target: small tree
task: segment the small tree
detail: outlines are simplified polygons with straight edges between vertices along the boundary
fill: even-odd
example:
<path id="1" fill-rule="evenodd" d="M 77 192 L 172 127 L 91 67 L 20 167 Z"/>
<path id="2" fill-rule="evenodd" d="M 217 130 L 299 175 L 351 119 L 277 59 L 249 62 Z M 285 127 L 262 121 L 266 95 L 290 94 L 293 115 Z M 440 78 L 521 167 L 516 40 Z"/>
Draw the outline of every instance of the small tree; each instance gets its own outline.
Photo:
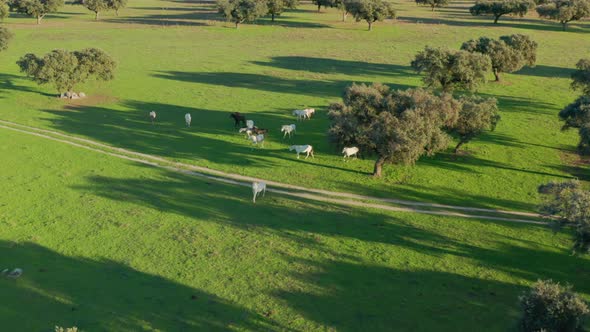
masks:
<path id="1" fill-rule="evenodd" d="M 550 280 L 538 280 L 532 287 L 530 291 L 520 296 L 520 303 L 523 313 L 521 320 L 520 327 L 522 331 L 572 332 L 580 331 L 583 325 L 584 317 L 588 315 L 589 311 L 587 304 L 580 296 L 573 292 L 571 286 L 563 286 Z"/>
<path id="2" fill-rule="evenodd" d="M 329 135 L 332 141 L 339 146 L 355 145 L 366 154 L 372 154 L 377 156 L 374 167 L 373 175 L 379 178 L 382 174 L 382 169 L 385 163 L 400 164 L 413 164 L 423 155 L 432 155 L 448 146 L 449 136 L 442 130 L 445 126 L 452 127 L 457 118 L 458 103 L 448 94 L 437 96 L 427 91 L 420 89 L 401 91 L 390 91 L 388 87 L 380 84 L 374 84 L 370 86 L 353 84 L 344 91 L 343 103 L 336 103 L 331 105 L 329 111 L 330 126 Z"/>
<path id="3" fill-rule="evenodd" d="M 338 0 L 312 0 L 312 3 L 316 5 L 318 13 L 320 12 L 322 6 L 325 8 L 332 7 L 336 6 L 336 1 Z"/>
<path id="4" fill-rule="evenodd" d="M 425 73 L 423 81 L 427 87 L 440 87 L 447 92 L 457 88 L 461 88 L 469 90 L 474 90 L 486 81 L 486 72 L 490 69 L 491 65 L 490 58 L 486 55 L 464 51 L 453 51 L 442 48 L 438 48 L 426 47 L 424 51 L 419 52 L 411 63 L 411 66 L 419 73 Z"/>
<path id="5" fill-rule="evenodd" d="M 352 0 L 347 5 L 347 9 L 356 20 L 358 22 L 365 20 L 368 24 L 368 30 L 371 31 L 373 23 L 379 21 L 389 18 L 395 18 L 396 13 L 391 3 L 385 0 Z"/>
<path id="6" fill-rule="evenodd" d="M 492 70 L 494 74 L 496 81 L 500 81 L 500 73 L 509 72 L 513 72 L 522 69 L 525 65 L 534 66 L 536 59 L 536 55 L 537 43 L 531 40 L 526 35 L 512 35 L 508 36 L 503 36 L 498 40 L 491 39 L 486 37 L 482 37 L 477 40 L 473 40 L 463 43 L 461 49 L 470 52 L 476 52 L 490 56 Z"/>
<path id="7" fill-rule="evenodd" d="M 126 7 L 127 4 L 127 0 L 108 0 L 108 8 L 113 10 L 115 11 L 115 15 L 118 16 L 119 14 L 119 10 Z"/>
<path id="8" fill-rule="evenodd" d="M 432 11 L 436 10 L 434 9 L 437 8 L 445 7 L 448 5 L 449 1 L 447 0 L 415 0 L 415 2 L 419 5 L 430 6 Z"/>
<path id="9" fill-rule="evenodd" d="M 539 187 L 539 192 L 547 197 L 541 205 L 541 213 L 548 216 L 556 216 L 560 218 L 553 224 L 558 228 L 564 225 L 571 225 L 574 229 L 574 244 L 573 246 L 574 252 L 579 252 L 586 253 L 590 252 L 590 192 L 581 189 L 579 182 L 575 181 L 559 183 L 553 182 Z"/>
<path id="10" fill-rule="evenodd" d="M 459 150 L 459 148 L 481 134 L 485 130 L 489 130 L 493 131 L 500 119 L 498 112 L 497 101 L 493 98 L 469 97 L 463 97 L 459 99 L 461 106 L 459 110 L 457 121 L 451 129 L 451 132 L 458 136 L 459 141 L 454 150 L 456 154 Z"/>
<path id="11" fill-rule="evenodd" d="M 572 73 L 571 77 L 573 81 L 571 84 L 572 89 L 577 90 L 581 90 L 585 95 L 590 95 L 590 59 L 580 59 L 576 65 L 577 70 Z"/>
<path id="12" fill-rule="evenodd" d="M 24 14 L 33 17 L 37 18 L 37 24 L 40 24 L 42 19 L 48 14 L 55 12 L 64 5 L 64 0 L 13 0 L 8 3 L 10 10 L 16 12 Z"/>
<path id="13" fill-rule="evenodd" d="M 39 84 L 53 84 L 56 89 L 59 93 L 72 92 L 75 86 L 86 81 L 91 77 L 105 81 L 112 80 L 114 76 L 113 73 L 116 65 L 113 59 L 106 53 L 98 49 L 92 48 L 79 51 L 70 52 L 63 50 L 55 50 L 42 57 L 38 57 L 33 54 L 27 54 L 19 59 L 17 63 L 23 73 L 32 78 Z"/>
<path id="14" fill-rule="evenodd" d="M 219 11 L 227 20 L 235 22 L 236 30 L 242 22 L 252 22 L 268 13 L 267 4 L 265 0 L 217 0 L 217 3 Z"/>
<path id="15" fill-rule="evenodd" d="M 298 4 L 298 0 L 267 0 L 268 14 L 271 15 L 271 19 L 274 23 L 275 20 L 275 16 L 280 16 L 283 11 L 287 8 L 291 9 L 295 9 L 296 8 Z"/>
<path id="16" fill-rule="evenodd" d="M 578 146 L 578 152 L 583 155 L 590 154 L 590 95 L 585 95 L 580 97 L 559 112 L 559 118 L 565 122 L 561 130 L 566 130 L 572 128 L 578 128 L 580 139 Z"/>
<path id="17" fill-rule="evenodd" d="M 13 38 L 14 34 L 7 29 L 3 27 L 0 27 L 0 51 L 3 51 L 7 49 L 9 41 Z"/>
<path id="18" fill-rule="evenodd" d="M 568 22 L 580 20 L 584 18 L 590 17 L 590 0 L 553 0 L 548 3 L 538 6 L 536 10 L 540 17 L 557 21 L 561 23 L 564 31 L 566 31 Z"/>
<path id="19" fill-rule="evenodd" d="M 83 6 L 94 13 L 95 13 L 95 20 L 99 19 L 100 12 L 103 12 L 109 9 L 110 9 L 109 4 L 109 0 L 79 0 L 74 4 L 79 4 Z"/>
<path id="20" fill-rule="evenodd" d="M 474 16 L 494 16 L 494 24 L 497 24 L 500 17 L 504 15 L 510 15 L 523 17 L 534 5 L 534 3 L 528 0 L 478 0 L 470 9 L 470 13 Z"/>

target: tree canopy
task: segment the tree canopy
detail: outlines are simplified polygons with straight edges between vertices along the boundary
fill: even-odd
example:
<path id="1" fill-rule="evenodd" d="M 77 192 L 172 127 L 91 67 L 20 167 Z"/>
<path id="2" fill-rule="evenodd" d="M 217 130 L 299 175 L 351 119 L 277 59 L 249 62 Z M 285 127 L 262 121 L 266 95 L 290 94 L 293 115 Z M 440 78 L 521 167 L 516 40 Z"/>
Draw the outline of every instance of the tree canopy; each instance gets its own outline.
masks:
<path id="1" fill-rule="evenodd" d="M 268 13 L 269 12 L 266 0 L 217 0 L 218 11 L 228 20 L 234 22 L 237 29 L 240 24 L 246 22 L 252 22 Z"/>
<path id="2" fill-rule="evenodd" d="M 585 95 L 590 95 L 590 59 L 580 59 L 576 65 L 577 70 L 572 73 L 571 77 L 573 81 L 571 85 L 574 90 L 581 90 Z"/>
<path id="3" fill-rule="evenodd" d="M 545 4 L 539 5 L 536 10 L 540 17 L 561 22 L 564 32 L 567 28 L 567 24 L 572 21 L 580 20 L 584 18 L 590 17 L 590 0 L 552 0 Z"/>
<path id="4" fill-rule="evenodd" d="M 268 14 L 271 15 L 272 21 L 276 20 L 275 19 L 275 16 L 280 16 L 283 11 L 288 8 L 290 9 L 294 9 L 296 8 L 298 4 L 298 0 L 267 0 Z"/>
<path id="5" fill-rule="evenodd" d="M 336 0 L 312 0 L 312 3 L 316 5 L 317 7 L 317 11 L 320 12 L 322 6 L 325 8 L 329 7 L 333 7 L 337 5 Z"/>
<path id="6" fill-rule="evenodd" d="M 558 183 L 553 182 L 539 187 L 539 193 L 545 195 L 545 199 L 541 206 L 541 213 L 548 216 L 556 216 L 560 218 L 555 221 L 557 226 L 568 224 L 574 228 L 574 242 L 573 247 L 575 252 L 590 253 L 590 192 L 582 189 L 579 182 L 575 181 Z"/>
<path id="7" fill-rule="evenodd" d="M 496 24 L 501 16 L 506 15 L 510 15 L 523 17 L 535 4 L 529 0 L 478 0 L 470 9 L 470 13 L 474 16 L 494 16 L 494 23 Z"/>
<path id="8" fill-rule="evenodd" d="M 561 130 L 566 130 L 572 128 L 577 128 L 579 133 L 580 139 L 578 146 L 578 152 L 581 154 L 590 154 L 590 95 L 583 95 L 567 106 L 559 112 L 559 118 L 565 122 Z"/>
<path id="9" fill-rule="evenodd" d="M 450 130 L 453 133 L 460 139 L 453 152 L 457 153 L 462 145 L 470 141 L 485 131 L 483 130 L 489 130 L 493 131 L 500 119 L 498 112 L 497 101 L 493 98 L 485 98 L 474 96 L 464 96 L 459 99 L 460 106 L 457 120 Z"/>
<path id="10" fill-rule="evenodd" d="M 0 0 L 0 21 L 1 21 L 9 15 L 9 9 L 8 5 L 5 0 Z"/>
<path id="11" fill-rule="evenodd" d="M 25 55 L 18 60 L 17 64 L 22 72 L 31 77 L 39 84 L 53 84 L 56 89 L 59 93 L 72 92 L 73 88 L 77 85 L 84 82 L 93 77 L 98 80 L 108 81 L 113 79 L 116 65 L 113 59 L 103 51 L 95 48 L 90 48 L 80 51 L 53 50 L 42 57 L 30 53 Z"/>
<path id="12" fill-rule="evenodd" d="M 353 0 L 346 3 L 346 7 L 351 15 L 355 18 L 357 22 L 364 20 L 368 23 L 368 31 L 372 30 L 372 26 L 374 22 L 381 21 L 388 18 L 395 18 L 396 12 L 391 3 L 385 0 Z"/>
<path id="13" fill-rule="evenodd" d="M 486 82 L 486 73 L 491 67 L 491 63 L 490 58 L 486 55 L 464 51 L 454 51 L 443 48 L 426 47 L 424 51 L 419 52 L 411 63 L 411 66 L 419 73 L 425 73 L 423 81 L 427 87 L 440 87 L 445 91 L 450 91 L 456 88 L 460 88 L 470 90 L 474 90 L 482 84 Z"/>
<path id="14" fill-rule="evenodd" d="M 520 296 L 520 302 L 523 313 L 520 323 L 520 327 L 522 331 L 554 331 L 567 332 L 582 331 L 583 321 L 590 311 L 583 298 L 573 292 L 571 286 L 563 286 L 550 280 L 540 280 L 533 285 L 530 291 Z"/>
<path id="15" fill-rule="evenodd" d="M 476 40 L 469 40 L 462 45 L 461 49 L 472 53 L 476 52 L 489 56 L 491 61 L 491 67 L 497 81 L 500 81 L 500 73 L 511 72 L 517 71 L 521 69 L 526 65 L 533 66 L 536 61 L 536 55 L 537 43 L 533 41 L 527 36 L 518 34 L 518 35 L 503 36 L 498 40 L 493 39 L 486 37 L 482 37 Z"/>
<path id="16" fill-rule="evenodd" d="M 432 11 L 436 10 L 435 9 L 435 8 L 439 8 L 447 6 L 449 2 L 449 0 L 415 0 L 415 1 L 418 5 L 429 6 L 430 6 Z"/>
<path id="17" fill-rule="evenodd" d="M 125 8 L 127 4 L 127 0 L 108 0 L 108 8 L 113 10 L 115 11 L 115 15 L 118 16 L 119 12 L 120 9 Z"/>
<path id="18" fill-rule="evenodd" d="M 362 84 L 354 84 L 345 89 L 342 103 L 335 103 L 330 106 L 328 115 L 331 122 L 329 133 L 331 140 L 339 146 L 356 146 L 367 155 L 377 155 L 373 175 L 379 178 L 382 174 L 382 168 L 385 163 L 400 164 L 413 164 L 423 155 L 432 155 L 438 151 L 447 148 L 450 138 L 444 131 L 444 127 L 452 127 L 457 119 L 458 102 L 448 94 L 437 96 L 425 90 L 417 89 L 392 91 L 386 86 L 379 84 L 368 85 Z"/>
<path id="19" fill-rule="evenodd" d="M 82 0 L 78 2 L 78 3 L 82 5 L 89 10 L 95 13 L 95 20 L 98 20 L 100 12 L 103 12 L 109 9 L 109 0 Z"/>
<path id="20" fill-rule="evenodd" d="M 64 5 L 64 0 L 11 0 L 8 4 L 11 11 L 21 13 L 33 17 L 37 18 L 37 24 L 40 24 L 42 19 L 48 14 L 55 12 Z"/>
<path id="21" fill-rule="evenodd" d="M 13 33 L 9 30 L 3 27 L 0 27 L 0 51 L 3 51 L 7 49 L 9 41 L 13 38 Z"/>

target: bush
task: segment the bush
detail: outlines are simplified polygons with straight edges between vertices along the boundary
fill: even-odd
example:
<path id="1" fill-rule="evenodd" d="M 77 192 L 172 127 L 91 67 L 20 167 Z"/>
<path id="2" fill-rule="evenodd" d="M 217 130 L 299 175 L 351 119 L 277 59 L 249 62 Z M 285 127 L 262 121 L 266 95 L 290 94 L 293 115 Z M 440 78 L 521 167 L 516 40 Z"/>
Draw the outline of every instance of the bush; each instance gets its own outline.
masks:
<path id="1" fill-rule="evenodd" d="M 573 293 L 570 286 L 563 286 L 550 280 L 540 281 L 534 284 L 531 290 L 520 297 L 520 303 L 523 311 L 523 315 L 520 326 L 522 331 L 570 332 L 571 331 L 580 331 L 584 317 L 589 313 L 588 306 L 577 294 Z"/>

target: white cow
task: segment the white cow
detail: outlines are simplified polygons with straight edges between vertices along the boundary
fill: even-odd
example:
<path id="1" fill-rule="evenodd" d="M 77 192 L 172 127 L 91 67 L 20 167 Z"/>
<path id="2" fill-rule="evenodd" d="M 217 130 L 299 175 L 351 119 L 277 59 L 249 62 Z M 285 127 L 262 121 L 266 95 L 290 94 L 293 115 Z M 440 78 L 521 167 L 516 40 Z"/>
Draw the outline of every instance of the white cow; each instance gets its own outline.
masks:
<path id="1" fill-rule="evenodd" d="M 256 201 L 256 197 L 258 196 L 258 194 L 262 192 L 263 197 L 264 197 L 266 189 L 266 183 L 262 182 L 253 182 L 252 186 L 253 196 L 253 203 L 257 202 Z"/>
<path id="2" fill-rule="evenodd" d="M 185 114 L 185 120 L 187 127 L 190 127 L 192 119 L 190 113 L 186 113 L 188 114 Z"/>
<path id="3" fill-rule="evenodd" d="M 309 108 L 304 110 L 306 114 L 306 118 L 309 119 L 310 119 L 313 114 L 315 113 L 315 109 L 313 108 Z"/>
<path id="4" fill-rule="evenodd" d="M 149 111 L 149 116 L 152 124 L 154 124 L 156 117 L 156 113 L 155 111 L 151 111 L 150 113 Z"/>
<path id="5" fill-rule="evenodd" d="M 1 274 L 9 278 L 14 278 L 14 279 L 18 278 L 22 275 L 23 271 L 23 270 L 19 268 L 15 268 L 15 269 L 11 271 L 8 269 L 3 270 Z"/>
<path id="6" fill-rule="evenodd" d="M 252 142 L 254 145 L 258 145 L 260 142 L 260 147 L 264 148 L 264 140 L 265 138 L 263 134 L 258 134 L 260 135 L 250 135 L 249 138 Z"/>
<path id="7" fill-rule="evenodd" d="M 297 159 L 299 159 L 301 153 L 306 153 L 306 155 L 305 159 L 306 159 L 311 155 L 312 158 L 314 158 L 313 149 L 314 148 L 310 145 L 293 145 L 289 147 L 289 151 L 291 151 L 295 150 L 297 154 Z"/>
<path id="8" fill-rule="evenodd" d="M 296 125 L 295 124 L 291 124 L 289 125 L 282 125 L 281 130 L 281 132 L 285 132 L 284 133 L 283 139 L 284 138 L 288 135 L 290 138 L 292 134 L 295 133 L 296 129 Z"/>
<path id="9" fill-rule="evenodd" d="M 343 147 L 345 148 L 341 151 L 344 155 L 343 160 L 346 160 L 346 158 L 351 158 L 349 157 L 354 156 L 356 160 L 359 150 L 357 147 Z"/>
<path id="10" fill-rule="evenodd" d="M 247 120 L 246 123 L 247 128 L 249 129 L 253 129 L 254 127 L 254 121 L 252 120 Z"/>
<path id="11" fill-rule="evenodd" d="M 239 129 L 239 133 L 246 133 L 246 138 L 248 138 L 252 135 L 253 131 L 252 129 L 245 127 Z"/>
<path id="12" fill-rule="evenodd" d="M 295 110 L 291 113 L 295 116 L 296 116 L 298 121 L 303 120 L 305 120 L 307 118 L 307 114 L 309 114 L 304 110 Z"/>

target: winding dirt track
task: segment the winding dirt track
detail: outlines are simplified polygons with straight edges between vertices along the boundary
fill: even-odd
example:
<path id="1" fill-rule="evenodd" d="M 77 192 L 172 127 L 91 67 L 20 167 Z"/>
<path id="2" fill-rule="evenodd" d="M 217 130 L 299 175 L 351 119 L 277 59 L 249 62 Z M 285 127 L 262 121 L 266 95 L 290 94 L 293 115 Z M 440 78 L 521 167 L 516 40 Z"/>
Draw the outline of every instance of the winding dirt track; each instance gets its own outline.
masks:
<path id="1" fill-rule="evenodd" d="M 228 173 L 203 167 L 182 163 L 173 162 L 157 156 L 140 153 L 107 145 L 102 143 L 49 130 L 32 127 L 0 119 L 0 128 L 27 134 L 67 144 L 99 153 L 188 175 L 235 185 L 250 186 L 252 181 L 263 181 L 267 183 L 269 192 L 306 199 L 342 205 L 371 208 L 390 211 L 420 213 L 425 214 L 477 219 L 481 219 L 545 225 L 547 223 L 539 220 L 542 216 L 535 213 L 493 209 L 466 207 L 423 202 L 381 198 L 342 192 L 337 192 L 303 187 L 255 178 L 232 173 Z M 532 218 L 530 219 L 522 219 L 500 216 L 498 215 L 518 216 Z"/>

